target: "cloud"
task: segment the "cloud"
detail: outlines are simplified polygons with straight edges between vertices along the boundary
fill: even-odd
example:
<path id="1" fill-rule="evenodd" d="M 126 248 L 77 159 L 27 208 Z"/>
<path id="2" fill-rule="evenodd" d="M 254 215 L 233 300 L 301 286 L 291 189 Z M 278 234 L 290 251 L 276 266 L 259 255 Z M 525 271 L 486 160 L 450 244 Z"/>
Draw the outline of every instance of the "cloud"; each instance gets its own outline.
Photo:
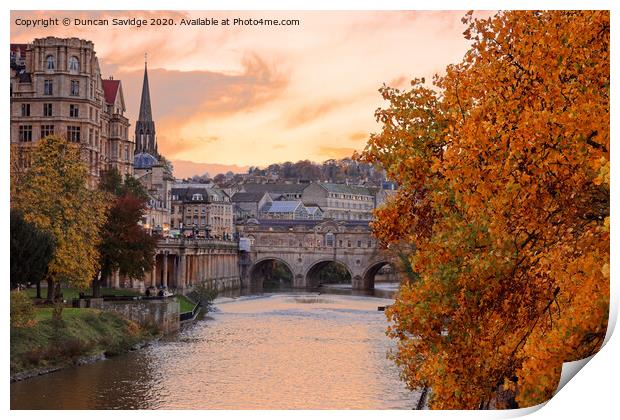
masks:
<path id="1" fill-rule="evenodd" d="M 158 69 L 149 69 L 148 73 L 152 107 L 158 135 L 158 143 L 161 152 L 173 158 L 180 153 L 194 149 L 199 150 L 203 146 L 220 140 L 222 135 L 213 132 L 185 133 L 180 136 L 183 127 L 195 121 L 212 121 L 231 116 L 247 113 L 278 98 L 287 84 L 287 77 L 253 53 L 242 58 L 244 71 L 238 74 L 207 71 L 185 71 Z M 127 110 L 130 120 L 135 120 L 138 113 L 142 86 L 143 70 L 126 73 L 120 72 L 114 75 L 122 80 Z"/>
<path id="2" fill-rule="evenodd" d="M 357 131 L 359 132 L 354 132 L 349 135 L 348 138 L 350 141 L 354 142 L 358 142 L 362 140 L 367 139 L 369 136 L 369 134 L 365 132 Z"/>
<path id="3" fill-rule="evenodd" d="M 353 148 L 341 147 L 319 146 L 318 151 L 319 155 L 328 157 L 329 158 L 339 159 L 347 157 L 351 157 L 355 151 Z"/>
<path id="4" fill-rule="evenodd" d="M 152 105 L 155 120 L 181 121 L 197 117 L 218 116 L 240 113 L 254 108 L 278 97 L 287 84 L 287 78 L 256 54 L 248 54 L 242 58 L 243 72 L 237 74 L 202 70 L 189 71 L 169 70 L 158 68 L 149 68 L 148 73 Z M 118 73 L 114 77 L 121 78 L 130 116 L 137 116 L 142 86 L 143 69 L 136 71 Z"/>
<path id="5" fill-rule="evenodd" d="M 286 119 L 285 125 L 289 128 L 305 124 L 309 122 L 312 122 L 325 115 L 339 108 L 348 104 L 350 102 L 336 99 L 332 99 L 317 104 L 309 105 L 305 105 L 289 113 Z"/>
<path id="6" fill-rule="evenodd" d="M 390 80 L 387 84 L 389 87 L 400 88 L 398 87 L 403 87 L 404 84 L 409 81 L 409 77 L 408 77 L 404 75 L 400 75 L 400 76 L 394 79 Z"/>
<path id="7" fill-rule="evenodd" d="M 157 134 L 158 150 L 164 154 L 164 155 L 171 156 L 176 153 L 184 152 L 185 151 L 198 150 L 205 145 L 215 143 L 221 140 L 219 136 L 199 136 L 187 138 L 175 136 L 171 137 L 165 129 L 163 134 Z M 160 132 L 163 130 L 157 130 Z"/>
<path id="8" fill-rule="evenodd" d="M 247 166 L 229 165 L 210 163 L 203 163 L 184 160 L 172 160 L 174 177 L 178 179 L 191 177 L 194 175 L 201 175 L 207 172 L 212 177 L 220 173 L 225 173 L 229 171 L 236 173 L 245 173 L 250 168 Z"/>

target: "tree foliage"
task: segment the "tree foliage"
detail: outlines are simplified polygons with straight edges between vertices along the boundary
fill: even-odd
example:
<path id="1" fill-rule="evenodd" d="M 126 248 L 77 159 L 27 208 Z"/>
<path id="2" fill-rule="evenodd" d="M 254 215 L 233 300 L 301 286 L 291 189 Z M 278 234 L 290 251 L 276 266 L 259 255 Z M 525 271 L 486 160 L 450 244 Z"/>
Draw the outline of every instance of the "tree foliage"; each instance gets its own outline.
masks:
<path id="1" fill-rule="evenodd" d="M 148 196 L 141 183 L 131 176 L 127 176 L 124 183 L 117 169 L 111 169 L 102 173 L 99 186 L 100 189 L 113 195 L 112 203 L 108 210 L 105 224 L 101 230 L 101 241 L 99 245 L 101 274 L 103 279 L 118 269 L 121 275 L 134 279 L 142 279 L 145 273 L 152 268 L 154 254 L 156 250 L 157 240 L 146 232 L 138 223 L 145 213 Z M 98 295 L 98 289 L 99 280 L 94 281 L 94 294 Z"/>
<path id="2" fill-rule="evenodd" d="M 35 225 L 24 220 L 23 214 L 16 210 L 11 210 L 10 215 L 10 281 L 12 289 L 21 286 L 27 287 L 33 284 L 39 285 L 44 278 L 47 272 L 48 265 L 52 259 L 54 254 L 55 245 L 53 236 L 48 232 L 39 230 Z"/>
<path id="3" fill-rule="evenodd" d="M 468 25 L 464 35 L 473 44 L 461 63 L 448 66 L 443 77 L 436 76 L 432 89 L 421 80 L 413 80 L 411 89 L 403 92 L 384 86 L 380 91 L 389 106 L 375 113 L 383 131 L 372 136 L 360 159 L 382 164 L 401 188 L 395 198 L 377 212 L 373 229 L 384 244 L 402 241 L 413 245 L 416 251 L 408 258 L 417 280 L 403 284 L 387 316 L 393 322 L 388 333 L 399 341 L 395 357 L 410 388 L 430 388 L 429 405 L 434 408 L 477 408 L 500 404 L 498 390 L 513 390 L 519 407 L 545 402 L 556 390 L 562 363 L 591 355 L 600 347 L 606 332 L 609 302 L 609 193 L 610 107 L 609 12 L 601 11 L 502 12 L 486 20 L 473 19 L 471 12 L 462 20 Z"/>
<path id="4" fill-rule="evenodd" d="M 71 286 L 83 289 L 88 286 L 99 267 L 98 254 L 99 231 L 105 220 L 106 196 L 99 191 L 93 191 L 86 188 L 87 169 L 81 159 L 79 147 L 59 137 L 51 136 L 40 140 L 33 149 L 31 157 L 31 166 L 14 185 L 12 201 L 12 207 L 21 211 L 26 221 L 34 224 L 38 229 L 49 232 L 55 239 L 56 247 L 48 269 L 48 285 L 64 281 L 68 282 Z"/>

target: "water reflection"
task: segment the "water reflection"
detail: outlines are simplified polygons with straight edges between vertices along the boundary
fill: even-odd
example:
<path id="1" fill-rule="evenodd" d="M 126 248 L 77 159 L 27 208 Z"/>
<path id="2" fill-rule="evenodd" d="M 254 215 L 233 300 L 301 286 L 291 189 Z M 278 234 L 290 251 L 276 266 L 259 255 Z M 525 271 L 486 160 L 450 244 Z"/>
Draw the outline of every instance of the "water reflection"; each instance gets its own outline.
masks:
<path id="1" fill-rule="evenodd" d="M 242 409 L 353 408 L 364 409 L 397 408 L 411 409 L 418 397 L 407 390 L 399 379 L 396 367 L 385 356 L 391 343 L 385 335 L 386 319 L 376 308 L 388 304 L 391 300 L 367 296 L 354 296 L 343 287 L 331 287 L 320 294 L 304 292 L 267 294 L 237 297 L 223 296 L 217 299 L 216 312 L 152 346 L 142 350 L 90 365 L 77 367 L 11 385 L 11 408 L 73 408 L 78 409 L 95 408 Z M 391 291 L 379 288 L 379 294 Z"/>

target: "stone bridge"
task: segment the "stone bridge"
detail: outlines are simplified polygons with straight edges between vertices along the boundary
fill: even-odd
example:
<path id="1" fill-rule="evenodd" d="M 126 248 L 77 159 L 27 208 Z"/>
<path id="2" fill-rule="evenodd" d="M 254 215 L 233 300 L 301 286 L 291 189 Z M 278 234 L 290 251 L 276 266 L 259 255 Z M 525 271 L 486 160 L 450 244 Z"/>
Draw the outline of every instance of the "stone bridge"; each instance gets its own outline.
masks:
<path id="1" fill-rule="evenodd" d="M 375 276 L 381 268 L 387 265 L 391 266 L 396 281 L 399 277 L 398 265 L 394 257 L 384 250 L 378 248 L 376 239 L 372 235 L 367 221 L 305 220 L 262 220 L 250 219 L 244 224 L 237 226 L 243 250 L 243 241 L 249 244 L 249 251 L 241 253 L 241 278 L 243 287 L 260 288 L 263 280 L 257 274 L 257 270 L 261 265 L 275 260 L 284 264 L 293 275 L 293 288 L 310 288 L 318 286 L 319 282 L 317 276 L 321 269 L 331 262 L 339 263 L 347 269 L 354 289 L 374 289 Z"/>

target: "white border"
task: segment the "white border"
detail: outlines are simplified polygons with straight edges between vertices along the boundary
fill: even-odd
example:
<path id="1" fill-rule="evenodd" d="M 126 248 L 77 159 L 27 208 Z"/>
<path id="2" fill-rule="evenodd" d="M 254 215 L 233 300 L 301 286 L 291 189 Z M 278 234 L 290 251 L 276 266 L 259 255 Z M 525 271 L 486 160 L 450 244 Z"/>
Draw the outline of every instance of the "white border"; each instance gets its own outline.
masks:
<path id="1" fill-rule="evenodd" d="M 618 63 L 616 51 L 619 2 L 610 0 L 576 1 L 518 0 L 487 1 L 437 0 L 425 2 L 407 0 L 349 1 L 319 0 L 300 2 L 277 0 L 253 1 L 246 0 L 212 1 L 158 1 L 136 0 L 131 2 L 114 0 L 92 0 L 88 2 L 74 0 L 58 1 L 45 1 L 24 0 L 17 2 L 5 2 L 2 11 L 4 22 L 9 22 L 9 7 L 18 10 L 244 10 L 453 10 L 538 9 L 611 9 L 612 46 L 611 69 L 618 69 Z M 620 347 L 617 337 L 611 337 L 602 350 L 588 363 L 586 367 L 541 409 L 531 414 L 530 418 L 542 419 L 551 418 L 609 418 L 617 416 L 617 392 L 616 383 L 620 376 L 618 358 Z M 152 416 L 171 418 L 180 415 L 193 418 L 227 418 L 241 416 L 269 419 L 293 416 L 305 419 L 314 419 L 318 416 L 332 418 L 341 417 L 349 412 L 324 411 L 318 412 L 303 411 L 285 412 L 263 411 L 211 411 L 207 413 L 197 410 L 180 413 L 169 411 L 145 411 L 123 412 L 123 416 L 135 417 Z M 3 96 L 1 121 L 4 137 L 4 153 L 0 154 L 0 161 L 5 175 L 0 181 L 4 204 L 2 208 L 2 219 L 5 225 L 1 256 L 5 284 L 9 278 L 8 237 L 9 206 L 8 153 L 9 126 L 8 121 L 9 100 L 8 83 L 0 84 Z M 463 418 L 494 418 L 513 417 L 533 411 L 527 409 L 516 412 L 504 411 L 482 412 L 474 411 L 426 412 L 392 411 L 388 412 L 358 411 L 350 414 L 358 419 L 375 418 L 381 416 L 400 418 L 422 417 Z M 611 302 L 610 331 L 616 323 L 618 308 L 618 266 L 613 257 L 617 255 L 617 218 L 618 196 L 612 188 L 611 201 L 612 214 L 611 269 Z M 85 413 L 77 411 L 69 412 L 50 411 L 37 413 L 19 412 L 10 412 L 11 417 L 23 417 L 32 415 L 56 418 L 66 418 L 83 417 Z M 5 356 L 2 371 L 4 391 L 2 395 L 5 410 L 9 410 L 9 362 L 8 347 L 6 343 L 2 350 Z M 611 127 L 612 139 L 617 137 L 618 108 L 616 72 L 612 76 L 612 104 Z M 2 296 L 5 310 L 2 326 L 7 343 L 9 338 L 9 298 L 7 293 Z M 10 26 L 6 25 L 1 29 L 2 43 L 6 52 L 10 39 Z M 87 415 L 101 419 L 109 413 L 91 410 Z M 618 181 L 616 166 L 611 169 L 612 184 L 616 185 Z M 611 148 L 612 162 L 618 162 L 616 147 Z"/>

